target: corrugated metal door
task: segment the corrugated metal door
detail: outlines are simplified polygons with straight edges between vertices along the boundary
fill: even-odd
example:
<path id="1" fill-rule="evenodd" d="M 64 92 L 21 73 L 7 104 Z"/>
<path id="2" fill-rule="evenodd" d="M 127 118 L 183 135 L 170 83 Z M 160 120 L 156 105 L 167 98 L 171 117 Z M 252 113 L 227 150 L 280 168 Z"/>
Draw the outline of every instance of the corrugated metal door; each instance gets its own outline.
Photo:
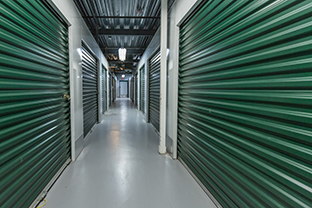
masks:
<path id="1" fill-rule="evenodd" d="M 136 73 L 134 77 L 135 82 L 134 97 L 134 101 L 135 107 L 137 105 L 138 101 L 138 76 Z"/>
<path id="2" fill-rule="evenodd" d="M 112 87 L 111 85 L 112 91 L 112 103 L 115 101 L 116 97 L 116 82 L 114 78 L 112 76 Z"/>
<path id="3" fill-rule="evenodd" d="M 58 171 L 70 157 L 70 104 L 67 98 L 69 94 L 68 34 L 68 26 L 63 21 L 56 17 L 55 13 L 46 5 L 40 1 L 0 1 L 0 22 L 1 26 L 0 33 L 0 153 L 0 207 L 29 207 L 43 189 Z"/>
<path id="4" fill-rule="evenodd" d="M 113 98 L 112 91 L 113 91 L 112 88 L 112 76 L 110 72 L 109 75 L 109 106 L 113 105 L 112 104 L 112 100 Z"/>
<path id="5" fill-rule="evenodd" d="M 130 83 L 130 98 L 133 103 L 134 101 L 134 77 L 132 76 Z"/>
<path id="6" fill-rule="evenodd" d="M 128 81 L 122 80 L 120 80 L 119 83 L 119 92 L 120 98 L 124 98 L 128 97 Z"/>
<path id="7" fill-rule="evenodd" d="M 140 109 L 144 114 L 145 112 L 145 69 L 144 65 L 143 65 L 140 70 Z"/>
<path id="8" fill-rule="evenodd" d="M 102 65 L 102 114 L 104 114 L 107 109 L 107 72 L 106 68 Z"/>
<path id="9" fill-rule="evenodd" d="M 98 83 L 97 64 L 97 60 L 95 56 L 88 46 L 82 40 L 82 70 L 83 80 L 82 78 L 83 84 L 83 117 L 84 133 L 84 137 L 90 132 L 93 126 L 97 123 L 98 119 Z"/>
<path id="10" fill-rule="evenodd" d="M 159 131 L 159 127 L 160 107 L 160 51 L 159 51 L 150 59 L 149 64 L 149 115 L 149 119 L 152 125 Z"/>
<path id="11" fill-rule="evenodd" d="M 212 0 L 200 5 L 197 11 L 182 24 L 180 30 L 180 71 L 178 135 L 178 154 L 198 178 L 224 207 L 312 207 L 312 64 L 312 1 L 232 1 Z"/>

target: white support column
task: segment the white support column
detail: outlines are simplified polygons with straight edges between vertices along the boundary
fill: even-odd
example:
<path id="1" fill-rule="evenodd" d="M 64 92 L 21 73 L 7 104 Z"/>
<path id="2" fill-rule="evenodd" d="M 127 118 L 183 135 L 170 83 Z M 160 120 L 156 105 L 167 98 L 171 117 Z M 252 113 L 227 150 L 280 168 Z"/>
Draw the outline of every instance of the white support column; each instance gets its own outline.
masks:
<path id="1" fill-rule="evenodd" d="M 138 97 L 137 106 L 137 110 L 140 111 L 140 104 L 141 96 L 140 91 L 141 83 L 140 78 L 141 74 L 140 76 L 141 71 L 140 73 L 140 69 L 139 67 L 137 71 L 138 71 L 137 75 L 138 73 L 138 78 L 137 79 L 138 83 L 137 87 L 138 86 L 137 92 L 138 94 L 137 99 Z"/>
<path id="2" fill-rule="evenodd" d="M 167 90 L 167 59 L 166 55 L 167 51 L 167 23 L 168 19 L 167 14 L 167 0 L 161 0 L 161 36 L 160 41 L 161 49 L 160 47 L 161 53 L 161 59 L 160 80 L 160 136 L 159 153 L 161 154 L 165 154 L 166 152 L 166 112 L 167 94 L 166 96 Z"/>
<path id="3" fill-rule="evenodd" d="M 106 71 L 106 86 L 107 84 L 106 89 L 106 99 L 107 109 L 108 111 L 110 107 L 109 106 L 109 100 L 110 92 L 109 94 L 110 90 L 109 90 L 111 86 L 109 84 L 109 78 L 110 80 L 109 71 L 110 70 L 109 67 Z"/>

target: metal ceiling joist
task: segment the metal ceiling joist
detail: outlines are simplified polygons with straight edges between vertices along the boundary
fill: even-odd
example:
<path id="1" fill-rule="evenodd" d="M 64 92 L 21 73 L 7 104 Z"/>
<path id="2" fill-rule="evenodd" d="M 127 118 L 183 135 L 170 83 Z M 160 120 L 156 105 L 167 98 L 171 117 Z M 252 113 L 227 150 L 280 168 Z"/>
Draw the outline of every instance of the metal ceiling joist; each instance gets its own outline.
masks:
<path id="1" fill-rule="evenodd" d="M 98 30 L 98 36 L 108 35 L 112 36 L 113 35 L 120 36 L 118 35 L 125 36 L 153 36 L 156 32 L 156 30 L 138 29 L 102 29 Z M 97 31 L 93 30 L 93 34 L 97 33 L 95 32 Z"/>
<path id="2" fill-rule="evenodd" d="M 135 47 L 126 47 L 128 51 L 129 49 L 133 50 L 145 50 L 145 48 Z M 104 50 L 106 49 L 107 50 L 112 50 L 110 49 L 114 50 L 117 49 L 117 50 L 121 47 L 107 47 L 103 48 L 100 49 Z"/>
<path id="3" fill-rule="evenodd" d="M 154 16 L 83 16 L 83 18 L 90 19 L 106 19 L 104 18 L 109 19 L 107 18 L 114 19 L 160 19 L 160 17 Z"/>

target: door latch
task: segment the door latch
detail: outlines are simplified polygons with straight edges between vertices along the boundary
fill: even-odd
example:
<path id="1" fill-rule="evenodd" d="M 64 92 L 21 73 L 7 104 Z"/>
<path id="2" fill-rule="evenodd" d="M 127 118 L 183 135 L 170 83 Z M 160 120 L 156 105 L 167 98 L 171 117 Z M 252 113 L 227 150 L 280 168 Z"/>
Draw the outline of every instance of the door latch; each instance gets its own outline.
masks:
<path id="1" fill-rule="evenodd" d="M 68 94 L 64 94 L 63 97 L 63 98 L 68 100 L 69 102 L 71 98 L 70 97 Z"/>

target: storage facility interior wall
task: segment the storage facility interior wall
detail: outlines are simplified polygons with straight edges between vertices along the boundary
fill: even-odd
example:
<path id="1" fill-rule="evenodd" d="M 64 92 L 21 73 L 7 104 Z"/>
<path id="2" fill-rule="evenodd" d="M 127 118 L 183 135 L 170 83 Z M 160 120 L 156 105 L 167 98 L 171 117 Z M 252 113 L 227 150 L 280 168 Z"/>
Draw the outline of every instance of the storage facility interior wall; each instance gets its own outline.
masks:
<path id="1" fill-rule="evenodd" d="M 150 122 L 156 129 L 159 133 L 159 129 L 160 109 L 160 51 L 158 51 L 149 61 L 149 118 Z"/>
<path id="2" fill-rule="evenodd" d="M 106 68 L 102 65 L 102 114 L 104 114 L 107 109 L 107 72 Z"/>
<path id="3" fill-rule="evenodd" d="M 84 133 L 84 137 L 90 132 L 93 126 L 97 123 L 98 119 L 98 85 L 97 60 L 94 54 L 89 48 L 83 40 L 82 43 L 82 71 L 83 79 L 82 77 L 83 85 L 83 117 Z"/>
<path id="4" fill-rule="evenodd" d="M 312 49 L 312 1 L 232 1 L 212 0 L 204 3 L 184 21 L 180 27 L 180 67 L 179 90 L 178 143 L 178 155 L 221 204 L 225 207 L 312 207 L 312 201 L 312 101 Z"/>
<path id="5" fill-rule="evenodd" d="M 30 206 L 47 184 L 70 157 L 70 102 L 62 96 L 69 95 L 68 25 L 63 20 L 59 19 L 51 7 L 39 1 L 0 1 L 0 22 L 1 26 L 0 45 L 0 136 L 0 207 L 26 207 Z"/>
<path id="6" fill-rule="evenodd" d="M 143 65 L 140 69 L 140 109 L 144 114 L 145 112 L 145 66 Z"/>

